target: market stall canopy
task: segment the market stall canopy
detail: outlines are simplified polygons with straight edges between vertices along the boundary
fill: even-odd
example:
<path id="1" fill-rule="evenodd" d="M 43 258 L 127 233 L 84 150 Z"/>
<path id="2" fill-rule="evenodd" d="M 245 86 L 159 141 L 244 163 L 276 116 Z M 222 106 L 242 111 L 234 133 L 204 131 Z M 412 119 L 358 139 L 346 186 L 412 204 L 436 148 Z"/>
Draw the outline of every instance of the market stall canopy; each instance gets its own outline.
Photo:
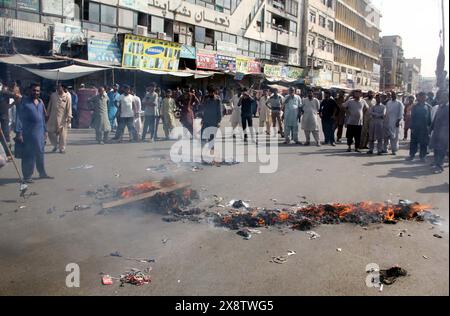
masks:
<path id="1" fill-rule="evenodd" d="M 194 76 L 195 79 L 200 79 L 209 77 L 213 76 L 216 72 L 210 72 L 193 70 L 187 69 L 189 70 L 179 71 L 175 71 L 167 72 L 169 71 L 150 70 L 138 69 L 140 70 L 147 73 L 155 75 L 167 75 L 179 77 L 190 77 Z"/>
<path id="2" fill-rule="evenodd" d="M 283 91 L 289 90 L 289 88 L 285 86 L 274 84 L 270 85 L 267 86 L 272 89 L 276 89 L 280 92 L 284 92 Z"/>
<path id="3" fill-rule="evenodd" d="M 27 65 L 56 63 L 61 62 L 65 62 L 62 60 L 58 60 L 50 59 L 39 57 L 28 55 L 20 54 L 17 54 L 13 55 L 4 57 L 0 57 L 0 62 L 15 65 Z"/>
<path id="4" fill-rule="evenodd" d="M 55 80 L 69 80 L 81 77 L 100 71 L 103 71 L 109 68 L 104 68 L 88 67 L 76 65 L 71 65 L 69 66 L 63 67 L 55 69 L 44 70 L 38 69 L 34 69 L 23 67 L 22 68 L 34 74 L 46 79 Z"/>

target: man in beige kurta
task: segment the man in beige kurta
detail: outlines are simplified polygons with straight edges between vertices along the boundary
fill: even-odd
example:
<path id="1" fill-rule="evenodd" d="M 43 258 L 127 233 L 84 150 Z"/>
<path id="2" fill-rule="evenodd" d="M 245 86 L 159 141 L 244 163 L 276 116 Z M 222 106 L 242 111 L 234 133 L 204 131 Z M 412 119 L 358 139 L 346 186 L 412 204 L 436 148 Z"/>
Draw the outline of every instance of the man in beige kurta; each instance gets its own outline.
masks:
<path id="1" fill-rule="evenodd" d="M 50 98 L 49 105 L 47 110 L 49 118 L 47 124 L 47 129 L 51 143 L 53 146 L 53 152 L 55 152 L 59 149 L 60 153 L 65 153 L 66 142 L 67 138 L 67 130 L 72 118 L 72 114 L 71 97 L 69 93 L 65 91 L 65 88 L 61 85 L 59 85 L 56 92 L 52 93 Z"/>

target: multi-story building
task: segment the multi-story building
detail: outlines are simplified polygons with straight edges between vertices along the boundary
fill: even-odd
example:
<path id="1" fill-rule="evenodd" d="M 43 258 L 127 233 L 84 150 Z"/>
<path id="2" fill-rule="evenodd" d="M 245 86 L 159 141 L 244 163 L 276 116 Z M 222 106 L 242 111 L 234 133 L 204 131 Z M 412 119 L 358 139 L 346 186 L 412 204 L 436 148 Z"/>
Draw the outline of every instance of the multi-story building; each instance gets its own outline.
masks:
<path id="1" fill-rule="evenodd" d="M 413 95 L 419 92 L 419 88 L 421 69 L 421 59 L 413 58 L 411 59 L 405 59 L 405 64 L 403 77 L 404 81 L 405 92 L 406 92 Z"/>
<path id="2" fill-rule="evenodd" d="M 310 77 L 312 77 L 314 84 L 325 87 L 331 87 L 333 82 L 334 54 L 335 24 L 335 2 L 332 0 L 303 0 L 303 16 L 302 29 L 303 29 L 301 49 L 301 61 L 303 66 L 308 68 Z"/>
<path id="3" fill-rule="evenodd" d="M 335 62 L 334 69 L 335 74 L 333 78 L 336 80 L 339 76 L 339 83 L 349 88 L 358 88 L 363 90 L 378 89 L 378 76 L 377 72 L 380 62 L 380 42 L 379 37 L 380 31 L 380 21 L 381 15 L 379 11 L 373 6 L 369 0 L 336 0 L 335 5 L 335 34 L 334 57 Z"/>
<path id="4" fill-rule="evenodd" d="M 195 67 L 195 52 L 211 53 L 220 53 L 224 55 L 239 56 L 292 66 L 300 66 L 300 24 L 301 6 L 297 0 L 122 0 L 16 0 L 12 1 L 0 1 L 0 37 L 7 43 L 14 42 L 14 48 L 5 44 L 2 54 L 12 53 L 16 51 L 41 55 L 53 50 L 53 53 L 88 59 L 88 44 L 95 39 L 107 39 L 116 40 L 122 34 L 133 34 L 182 44 L 194 52 L 191 56 L 194 60 L 194 66 L 187 60 L 187 67 Z M 41 47 L 40 51 L 36 51 L 35 47 Z"/>
<path id="5" fill-rule="evenodd" d="M 402 38 L 396 34 L 392 36 L 384 36 L 382 39 L 382 53 L 381 76 L 381 80 L 380 84 L 383 91 L 390 90 L 404 91 L 404 82 L 403 78 L 405 66 L 405 62 L 404 53 L 402 46 Z"/>

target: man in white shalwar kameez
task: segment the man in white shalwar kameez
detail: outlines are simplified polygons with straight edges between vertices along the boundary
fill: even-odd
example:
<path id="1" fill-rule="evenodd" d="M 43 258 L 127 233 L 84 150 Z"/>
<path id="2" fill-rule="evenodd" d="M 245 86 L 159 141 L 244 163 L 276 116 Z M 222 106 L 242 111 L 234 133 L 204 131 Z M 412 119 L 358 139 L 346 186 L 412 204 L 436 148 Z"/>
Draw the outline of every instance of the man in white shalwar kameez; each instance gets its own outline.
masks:
<path id="1" fill-rule="evenodd" d="M 267 107 L 267 102 L 269 98 L 268 91 L 269 90 L 265 89 L 261 98 L 260 97 L 259 106 L 259 125 L 260 129 L 262 129 L 266 126 L 266 131 L 265 131 L 267 135 L 270 135 L 271 112 L 268 106 Z"/>
<path id="2" fill-rule="evenodd" d="M 318 121 L 319 117 L 320 103 L 318 99 L 314 97 L 313 92 L 311 89 L 308 93 L 308 97 L 303 99 L 301 109 L 303 113 L 301 121 L 301 126 L 305 133 L 306 141 L 305 145 L 308 146 L 310 145 L 310 134 L 312 133 L 318 147 L 320 147 L 319 132 L 319 126 Z"/>
<path id="3" fill-rule="evenodd" d="M 399 142 L 400 126 L 403 119 L 404 110 L 404 106 L 397 98 L 396 92 L 392 91 L 391 94 L 391 100 L 387 102 L 386 109 L 385 131 L 385 135 L 383 153 L 388 154 L 388 145 L 390 141 L 392 153 L 394 155 L 398 154 L 397 153 L 399 148 Z"/>
<path id="4" fill-rule="evenodd" d="M 299 110 L 302 104 L 302 100 L 299 96 L 295 94 L 295 89 L 291 87 L 289 90 L 289 95 L 285 98 L 284 107 L 284 115 L 285 137 L 285 144 L 290 144 L 291 140 L 291 135 L 293 140 L 296 144 L 300 144 L 298 137 L 298 124 Z"/>

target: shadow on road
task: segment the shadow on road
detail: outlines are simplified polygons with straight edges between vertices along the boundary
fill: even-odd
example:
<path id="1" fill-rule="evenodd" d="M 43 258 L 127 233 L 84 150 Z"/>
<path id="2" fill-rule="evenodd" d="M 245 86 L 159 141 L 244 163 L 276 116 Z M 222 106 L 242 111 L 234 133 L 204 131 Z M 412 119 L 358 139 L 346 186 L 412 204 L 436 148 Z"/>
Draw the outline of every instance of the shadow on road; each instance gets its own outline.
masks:
<path id="1" fill-rule="evenodd" d="M 428 194 L 437 193 L 449 193 L 449 183 L 443 183 L 445 184 L 435 186 L 431 186 L 427 187 L 417 190 L 418 193 L 424 193 Z"/>
<path id="2" fill-rule="evenodd" d="M 11 184 L 13 183 L 17 183 L 17 184 L 21 181 L 17 178 L 0 178 L 0 186 L 3 185 Z"/>
<path id="3" fill-rule="evenodd" d="M 433 174 L 431 167 L 428 165 L 412 165 L 408 167 L 404 167 L 392 168 L 387 175 L 383 176 L 379 176 L 379 178 L 390 178 L 388 177 L 407 179 L 418 179 L 421 177 L 429 176 Z"/>

